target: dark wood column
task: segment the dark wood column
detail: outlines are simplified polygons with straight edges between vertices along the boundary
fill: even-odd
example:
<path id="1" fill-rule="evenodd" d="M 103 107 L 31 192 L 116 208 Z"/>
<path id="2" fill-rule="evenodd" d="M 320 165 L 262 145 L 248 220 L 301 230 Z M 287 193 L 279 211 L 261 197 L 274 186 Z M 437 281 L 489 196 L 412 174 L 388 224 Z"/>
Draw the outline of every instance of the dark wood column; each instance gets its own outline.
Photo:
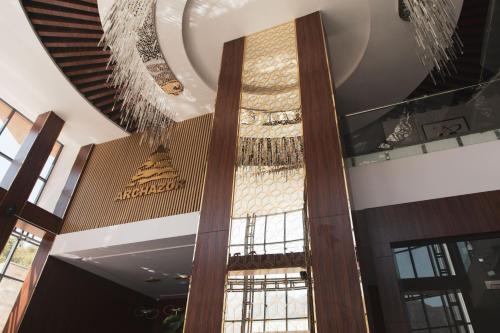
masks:
<path id="1" fill-rule="evenodd" d="M 317 331 L 323 333 L 367 332 L 353 240 L 347 189 L 337 122 L 323 28 L 320 13 L 316 12 L 296 20 L 301 96 L 303 119 L 303 128 L 306 174 L 306 190 L 310 237 L 313 281 Z"/>
<path id="2" fill-rule="evenodd" d="M 38 116 L 29 133 L 3 179 L 0 186 L 8 190 L 0 204 L 0 249 L 3 249 L 14 227 L 20 213 L 26 205 L 26 203 L 40 173 L 65 122 L 53 112 L 48 112 Z"/>
<path id="3" fill-rule="evenodd" d="M 67 212 L 79 183 L 95 145 L 94 144 L 90 144 L 80 148 L 79 152 L 71 170 L 62 192 L 57 202 L 56 206 L 54 210 L 54 214 L 59 217 L 64 218 Z"/>
<path id="4" fill-rule="evenodd" d="M 55 238 L 55 234 L 58 234 L 62 227 L 62 222 L 68 209 L 79 182 L 95 145 L 92 144 L 81 147 L 62 192 L 57 203 L 53 214 L 49 213 L 34 205 L 28 203 L 22 211 L 21 215 L 31 224 L 37 227 L 44 226 L 53 226 L 55 230 L 50 230 L 46 232 L 30 268 L 30 270 L 23 284 L 20 292 L 11 312 L 4 328 L 3 333 L 16 333 L 19 329 L 43 270 L 53 243 Z M 56 223 L 47 224 L 52 221 L 60 221 Z"/>
<path id="5" fill-rule="evenodd" d="M 34 292 L 44 267 L 56 235 L 50 233 L 46 233 L 35 256 L 28 274 L 23 283 L 21 290 L 8 318 L 7 322 L 3 330 L 3 333 L 14 333 L 18 332 L 20 326 L 31 298 Z"/>
<path id="6" fill-rule="evenodd" d="M 224 293 L 227 268 L 227 254 L 228 240 L 232 203 L 232 197 L 237 138 L 244 42 L 244 38 L 228 42 L 224 45 L 212 131 L 202 205 L 188 302 L 184 333 L 220 333 L 223 320 Z"/>

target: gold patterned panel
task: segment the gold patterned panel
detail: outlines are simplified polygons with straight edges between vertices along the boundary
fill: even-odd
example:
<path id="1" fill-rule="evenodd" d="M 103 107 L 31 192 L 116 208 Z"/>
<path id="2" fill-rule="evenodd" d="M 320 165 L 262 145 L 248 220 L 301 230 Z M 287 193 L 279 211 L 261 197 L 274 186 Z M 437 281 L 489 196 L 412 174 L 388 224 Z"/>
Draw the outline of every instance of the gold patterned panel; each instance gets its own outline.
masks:
<path id="1" fill-rule="evenodd" d="M 243 86 L 240 106 L 244 109 L 252 109 L 270 111 L 294 110 L 300 108 L 300 98 L 298 74 L 297 47 L 296 43 L 295 24 L 294 21 L 248 36 L 245 41 L 245 56 L 242 77 Z"/>
<path id="2" fill-rule="evenodd" d="M 239 135 L 233 198 L 230 244 L 230 260 L 250 262 L 254 256 L 298 252 L 305 256 L 306 249 L 303 220 L 305 176 L 303 149 L 302 120 L 295 25 L 294 21 L 245 37 L 245 44 L 240 112 Z M 224 333 L 249 332 L 309 332 L 309 310 L 308 287 L 304 285 L 299 273 L 258 269 L 254 266 L 247 268 L 237 276 L 229 275 L 226 286 L 226 302 L 224 318 Z M 294 291 L 285 290 L 290 282 Z M 274 279 L 268 288 L 265 282 Z M 289 320 L 289 313 L 295 319 Z M 299 284 L 291 282 L 294 278 Z"/>
<path id="3" fill-rule="evenodd" d="M 200 208 L 212 121 L 212 114 L 210 114 L 178 123 L 172 130 L 170 150 L 167 152 L 161 149 L 150 148 L 147 144 L 140 145 L 141 135 L 135 135 L 101 144 L 96 145 L 78 187 L 64 223 L 62 232 L 65 233 L 115 225 L 131 222 L 198 211 Z M 184 181 L 186 185 L 161 191 L 158 185 L 151 194 L 152 182 L 138 185 L 137 196 L 117 201 L 119 193 L 125 194 L 133 181 L 139 179 L 138 172 L 147 165 L 149 160 L 161 165 L 165 164 L 172 177 Z M 142 187 L 148 188 L 148 195 L 140 195 Z M 175 176 L 171 171 L 175 169 Z M 165 179 L 166 183 L 172 179 Z"/>
<path id="4" fill-rule="evenodd" d="M 264 215 L 268 215 L 303 209 L 304 205 L 304 182 L 305 172 L 303 168 L 296 170 L 292 173 L 286 175 L 271 173 L 265 173 L 256 177 L 251 172 L 258 172 L 256 167 L 243 169 L 239 169 L 236 174 L 234 193 L 233 208 L 232 214 L 234 218 L 240 217 L 244 217 L 255 214 L 259 216 Z"/>
<path id="5" fill-rule="evenodd" d="M 245 44 L 242 85 L 237 166 L 233 200 L 233 217 L 243 217 L 249 215 L 266 215 L 302 209 L 304 204 L 303 196 L 305 171 L 303 165 L 302 121 L 295 24 L 293 21 L 254 34 L 245 38 Z"/>

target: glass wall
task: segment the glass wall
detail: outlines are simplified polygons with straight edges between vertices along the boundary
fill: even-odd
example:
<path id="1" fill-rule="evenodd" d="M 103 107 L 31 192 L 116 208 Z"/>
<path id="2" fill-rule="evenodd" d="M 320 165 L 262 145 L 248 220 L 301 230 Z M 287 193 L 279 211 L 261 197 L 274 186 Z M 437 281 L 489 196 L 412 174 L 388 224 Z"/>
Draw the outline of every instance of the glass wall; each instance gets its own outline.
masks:
<path id="1" fill-rule="evenodd" d="M 254 216 L 246 218 L 237 218 L 232 220 L 232 225 L 230 239 L 230 255 L 243 255 L 253 253 L 258 255 L 267 254 L 278 254 L 304 252 L 304 218 L 302 209 L 296 211 L 260 216 Z"/>
<path id="2" fill-rule="evenodd" d="M 0 255 L 0 329 L 2 329 L 10 313 L 12 307 L 16 300 L 20 290 L 41 242 L 41 238 L 20 229 L 16 228 L 9 238 L 7 243 Z"/>
<path id="3" fill-rule="evenodd" d="M 491 238 L 487 239 L 473 239 L 445 242 L 429 242 L 412 246 L 399 247 L 392 249 L 400 281 L 401 293 L 412 332 L 461 332 L 489 333 L 497 332 L 499 325 L 498 314 L 500 314 L 500 238 Z"/>
<path id="4" fill-rule="evenodd" d="M 356 166 L 392 159 L 466 146 L 500 139 L 500 114 L 495 111 L 500 100 L 500 79 L 495 79 L 488 82 L 412 100 L 358 114 L 349 115 L 344 118 L 344 131 L 349 127 L 355 127 L 362 123 L 367 123 L 365 127 L 355 131 L 354 135 L 349 134 L 344 136 L 345 154 L 350 164 Z"/>
<path id="5" fill-rule="evenodd" d="M 346 158 L 349 166 L 356 166 L 465 146 L 500 139 L 500 116 L 497 107 L 500 96 L 500 59 L 499 55 L 500 35 L 500 6 L 493 0 L 478 1 L 468 0 L 458 6 L 456 31 L 462 43 L 462 52 L 450 63 L 452 70 L 441 78 L 434 81 L 417 58 L 418 46 L 413 44 L 416 34 L 411 28 L 411 24 L 402 18 L 398 26 L 408 26 L 408 47 L 399 52 L 392 62 L 380 61 L 380 65 L 391 69 L 383 76 L 376 65 L 360 67 L 357 74 L 340 83 L 335 92 L 337 111 L 341 117 L 341 126 Z M 384 44 L 383 39 L 376 44 Z M 377 58 L 372 61 L 377 64 Z"/>
<path id="6" fill-rule="evenodd" d="M 279 274 L 255 275 L 245 276 L 241 275 L 229 277 L 227 288 L 226 303 L 225 332 L 230 333 L 255 332 L 309 332 L 309 310 L 307 302 L 308 287 L 306 281 L 302 279 L 299 272 Z"/>

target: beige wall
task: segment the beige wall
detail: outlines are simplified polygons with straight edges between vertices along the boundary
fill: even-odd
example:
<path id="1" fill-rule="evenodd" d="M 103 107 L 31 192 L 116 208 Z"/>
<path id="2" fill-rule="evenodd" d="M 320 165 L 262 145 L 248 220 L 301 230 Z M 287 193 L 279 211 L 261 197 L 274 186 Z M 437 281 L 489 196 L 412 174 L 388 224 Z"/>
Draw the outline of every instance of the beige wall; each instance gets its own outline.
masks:
<path id="1" fill-rule="evenodd" d="M 177 170 L 180 179 L 187 180 L 184 188 L 141 196 L 124 200 L 115 201 L 119 192 L 125 191 L 125 186 L 130 183 L 131 177 L 136 174 L 137 168 L 144 163 L 155 149 L 149 147 L 147 143 L 139 144 L 140 134 L 96 145 L 93 151 L 68 212 L 62 232 L 65 233 L 121 224 L 131 222 L 198 211 L 200 208 L 212 120 L 212 115 L 208 114 L 179 123 L 172 130 L 170 153 L 173 167 Z"/>

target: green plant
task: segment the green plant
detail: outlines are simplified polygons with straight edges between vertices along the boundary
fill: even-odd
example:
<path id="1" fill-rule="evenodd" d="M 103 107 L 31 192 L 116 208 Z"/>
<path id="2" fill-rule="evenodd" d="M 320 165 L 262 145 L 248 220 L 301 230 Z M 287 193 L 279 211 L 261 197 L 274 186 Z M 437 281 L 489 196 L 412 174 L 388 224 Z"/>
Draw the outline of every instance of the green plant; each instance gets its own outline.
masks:
<path id="1" fill-rule="evenodd" d="M 164 319 L 162 323 L 163 329 L 163 333 L 177 333 L 181 332 L 183 327 L 184 321 L 184 313 L 175 313 L 168 316 Z"/>

